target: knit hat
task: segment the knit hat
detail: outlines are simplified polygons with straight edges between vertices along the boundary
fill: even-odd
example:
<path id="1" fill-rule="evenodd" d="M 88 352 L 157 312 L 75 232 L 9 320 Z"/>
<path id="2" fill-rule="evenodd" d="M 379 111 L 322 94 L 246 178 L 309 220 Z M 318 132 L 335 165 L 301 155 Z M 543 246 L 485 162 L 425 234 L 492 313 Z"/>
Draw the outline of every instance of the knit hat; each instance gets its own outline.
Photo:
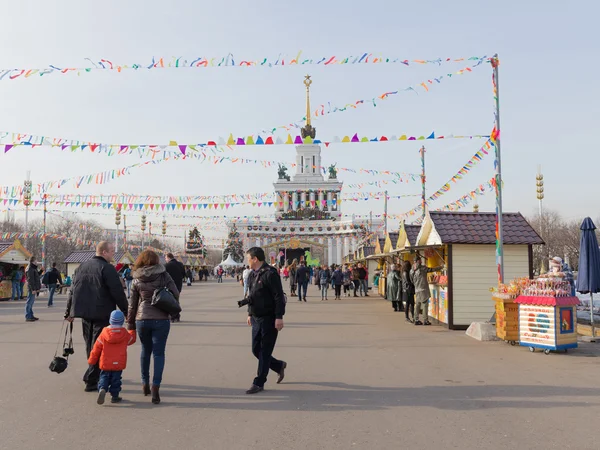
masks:
<path id="1" fill-rule="evenodd" d="M 123 313 L 118 310 L 116 310 L 111 313 L 110 318 L 110 325 L 115 325 L 122 326 L 124 323 L 125 318 Z"/>

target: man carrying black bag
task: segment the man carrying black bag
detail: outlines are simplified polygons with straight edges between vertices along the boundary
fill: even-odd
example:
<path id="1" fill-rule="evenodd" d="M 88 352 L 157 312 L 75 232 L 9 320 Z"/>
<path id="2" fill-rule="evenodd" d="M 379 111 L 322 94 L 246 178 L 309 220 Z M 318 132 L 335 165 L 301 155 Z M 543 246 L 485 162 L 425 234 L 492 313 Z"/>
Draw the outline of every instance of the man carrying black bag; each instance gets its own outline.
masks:
<path id="1" fill-rule="evenodd" d="M 265 254 L 262 248 L 254 247 L 247 250 L 247 258 L 248 264 L 252 270 L 248 278 L 249 293 L 247 298 L 248 306 L 248 313 L 247 324 L 252 327 L 252 352 L 258 360 L 258 367 L 257 376 L 254 380 L 252 385 L 245 393 L 254 394 L 263 391 L 269 369 L 279 374 L 277 384 L 283 381 L 287 363 L 276 359 L 272 355 L 279 331 L 284 327 L 283 317 L 285 313 L 285 299 L 280 277 L 278 271 L 265 262 Z"/>
<path id="2" fill-rule="evenodd" d="M 71 322 L 76 318 L 82 318 L 83 335 L 86 346 L 86 356 L 88 359 L 92 349 L 103 328 L 109 325 L 110 313 L 118 307 L 123 313 L 128 311 L 128 302 L 118 274 L 115 268 L 111 263 L 115 254 L 115 246 L 113 242 L 101 241 L 96 248 L 96 254 L 92 259 L 81 264 L 74 275 L 73 286 L 69 292 L 65 319 Z M 83 377 L 86 392 L 97 392 L 100 373 L 98 364 L 89 366 Z"/>

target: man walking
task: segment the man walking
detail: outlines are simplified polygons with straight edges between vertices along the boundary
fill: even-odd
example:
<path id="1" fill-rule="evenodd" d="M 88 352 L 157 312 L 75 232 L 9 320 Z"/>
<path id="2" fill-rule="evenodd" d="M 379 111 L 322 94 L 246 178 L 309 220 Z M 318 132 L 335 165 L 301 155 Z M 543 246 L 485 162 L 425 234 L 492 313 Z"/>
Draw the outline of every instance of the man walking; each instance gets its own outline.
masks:
<path id="1" fill-rule="evenodd" d="M 258 360 L 258 366 L 257 375 L 246 394 L 254 394 L 263 391 L 269 369 L 279 374 L 277 381 L 278 385 L 283 381 L 287 364 L 286 362 L 278 360 L 272 356 L 278 334 L 284 327 L 283 317 L 285 313 L 285 300 L 280 277 L 276 269 L 265 262 L 264 249 L 255 246 L 247 251 L 247 262 L 252 271 L 249 276 L 248 311 L 247 325 L 252 327 L 252 352 Z"/>
<path id="2" fill-rule="evenodd" d="M 26 279 L 28 286 L 28 297 L 25 309 L 25 318 L 27 322 L 34 322 L 40 319 L 34 316 L 33 307 L 37 294 L 39 294 L 41 287 L 40 275 L 38 269 L 37 262 L 35 256 L 32 256 L 29 264 L 26 270 Z"/>
<path id="3" fill-rule="evenodd" d="M 60 274 L 56 267 L 56 263 L 52 263 L 52 270 L 48 271 L 46 275 L 48 284 L 47 284 L 49 292 L 48 307 L 52 307 L 53 305 L 54 294 L 55 294 L 58 284 L 62 284 L 62 279 Z"/>
<path id="4" fill-rule="evenodd" d="M 65 315 L 65 319 L 71 322 L 76 318 L 81 318 L 87 358 L 89 359 L 93 346 L 104 327 L 108 326 L 111 313 L 117 307 L 123 312 L 128 311 L 128 302 L 118 274 L 115 268 L 111 263 L 115 254 L 115 247 L 113 242 L 101 241 L 96 248 L 96 255 L 90 260 L 81 264 L 74 275 L 73 286 L 69 293 Z M 86 392 L 97 392 L 100 373 L 100 368 L 98 364 L 89 366 L 83 377 Z"/>
<path id="5" fill-rule="evenodd" d="M 165 266 L 166 272 L 170 275 L 174 282 L 180 294 L 182 291 L 183 285 L 183 281 L 186 276 L 186 271 L 184 265 L 179 261 L 178 261 L 171 252 L 167 253 L 165 258 L 167 262 Z M 179 314 L 171 319 L 172 323 L 180 322 L 180 314 Z"/>
<path id="6" fill-rule="evenodd" d="M 306 265 L 305 261 L 301 261 L 300 266 L 296 272 L 296 282 L 298 286 L 298 301 L 302 301 L 306 302 L 307 290 L 310 278 L 310 272 Z"/>
<path id="7" fill-rule="evenodd" d="M 367 280 L 368 274 L 366 270 L 363 266 L 362 263 L 358 263 L 358 270 L 359 284 L 361 295 L 368 296 L 368 289 Z"/>
<path id="8" fill-rule="evenodd" d="M 11 301 L 19 300 L 22 296 L 22 290 L 21 281 L 24 273 L 21 267 L 17 267 L 13 272 L 11 277 L 12 283 Z"/>

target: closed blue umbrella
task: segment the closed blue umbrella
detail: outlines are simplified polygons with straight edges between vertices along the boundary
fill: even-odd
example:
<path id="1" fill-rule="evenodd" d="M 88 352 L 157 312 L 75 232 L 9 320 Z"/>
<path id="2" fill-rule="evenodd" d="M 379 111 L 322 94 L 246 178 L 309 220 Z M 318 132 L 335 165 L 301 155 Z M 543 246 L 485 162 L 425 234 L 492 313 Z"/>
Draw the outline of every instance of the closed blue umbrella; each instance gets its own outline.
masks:
<path id="1" fill-rule="evenodd" d="M 595 337 L 593 310 L 593 294 L 600 292 L 600 250 L 595 232 L 596 227 L 590 217 L 586 217 L 581 226 L 579 269 L 578 274 L 577 287 L 577 291 L 584 294 L 590 293 L 592 337 Z"/>

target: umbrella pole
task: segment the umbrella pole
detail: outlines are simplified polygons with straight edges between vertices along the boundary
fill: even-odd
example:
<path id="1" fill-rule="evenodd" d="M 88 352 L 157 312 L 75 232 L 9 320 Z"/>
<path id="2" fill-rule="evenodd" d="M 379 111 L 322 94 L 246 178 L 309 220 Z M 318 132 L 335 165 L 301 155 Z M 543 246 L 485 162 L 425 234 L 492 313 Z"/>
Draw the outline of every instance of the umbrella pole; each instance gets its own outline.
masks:
<path id="1" fill-rule="evenodd" d="M 594 308 L 593 293 L 590 292 L 590 317 L 591 327 L 592 337 L 591 341 L 595 343 L 595 339 L 596 335 L 595 333 L 594 314 Z"/>

